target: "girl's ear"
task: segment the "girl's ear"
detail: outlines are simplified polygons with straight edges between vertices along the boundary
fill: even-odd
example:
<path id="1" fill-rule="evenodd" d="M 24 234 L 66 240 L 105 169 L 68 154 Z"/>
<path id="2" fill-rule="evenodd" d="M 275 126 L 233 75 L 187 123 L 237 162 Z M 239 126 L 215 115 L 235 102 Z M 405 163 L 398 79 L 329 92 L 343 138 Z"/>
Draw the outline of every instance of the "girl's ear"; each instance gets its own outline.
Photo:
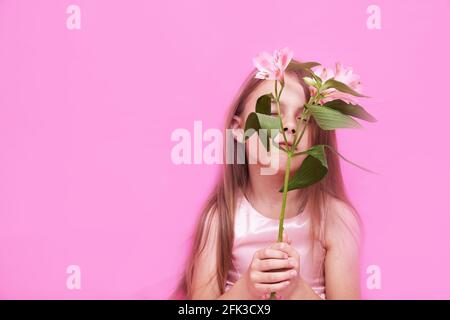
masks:
<path id="1" fill-rule="evenodd" d="M 234 115 L 231 122 L 231 127 L 233 138 L 238 142 L 243 143 L 244 141 L 244 130 L 242 127 L 242 122 L 243 122 L 240 116 Z"/>

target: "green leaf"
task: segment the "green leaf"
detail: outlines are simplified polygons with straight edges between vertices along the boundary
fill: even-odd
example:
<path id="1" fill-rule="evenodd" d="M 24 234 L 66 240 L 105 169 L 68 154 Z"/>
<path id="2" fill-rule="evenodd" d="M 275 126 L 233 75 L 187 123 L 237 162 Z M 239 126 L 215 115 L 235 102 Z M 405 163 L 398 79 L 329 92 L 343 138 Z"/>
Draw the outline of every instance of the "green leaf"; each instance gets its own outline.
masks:
<path id="1" fill-rule="evenodd" d="M 333 130 L 339 128 L 359 128 L 362 126 L 351 117 L 331 108 L 325 106 L 309 105 L 307 108 L 311 111 L 311 115 L 312 115 L 319 126 L 321 128 L 324 130 Z"/>
<path id="2" fill-rule="evenodd" d="M 316 145 L 307 150 L 295 154 L 295 156 L 303 154 L 308 154 L 308 156 L 304 159 L 300 168 L 295 173 L 288 183 L 288 191 L 301 188 L 305 188 L 318 182 L 325 177 L 328 172 L 328 168 L 325 150 L 326 147 L 336 154 L 345 161 L 367 172 L 375 174 L 379 174 L 379 173 L 363 167 L 347 159 L 338 152 L 334 147 L 324 144 L 320 145 Z M 283 192 L 283 187 L 278 191 Z"/>
<path id="3" fill-rule="evenodd" d="M 309 149 L 298 153 L 295 153 L 295 155 L 307 154 L 312 156 L 316 158 L 320 161 L 323 166 L 327 167 L 327 161 L 325 155 L 325 146 L 327 145 L 315 145 Z"/>
<path id="4" fill-rule="evenodd" d="M 298 69 L 303 70 L 310 71 L 309 69 L 313 68 L 313 67 L 321 65 L 320 63 L 316 62 L 305 62 L 301 63 L 299 62 L 291 61 L 288 66 L 288 69 Z"/>
<path id="5" fill-rule="evenodd" d="M 322 65 L 321 64 L 317 62 L 305 62 L 301 63 L 299 62 L 291 61 L 289 65 L 288 66 L 287 71 L 291 70 L 296 71 L 300 71 L 309 76 L 310 77 L 315 78 L 316 81 L 320 84 L 322 83 L 321 79 L 315 75 L 311 68 L 318 66 Z M 316 78 L 316 77 L 320 79 L 316 79 Z"/>
<path id="6" fill-rule="evenodd" d="M 335 153 L 345 161 L 361 169 L 370 173 L 376 174 L 380 174 L 376 172 L 369 169 L 363 167 L 347 159 L 343 156 L 334 148 L 328 145 L 323 145 L 323 146 L 328 148 Z"/>
<path id="7" fill-rule="evenodd" d="M 280 117 L 276 116 L 272 116 L 255 112 L 251 112 L 247 118 L 245 125 L 245 138 L 246 140 L 252 136 L 256 131 L 259 135 L 260 139 L 267 151 L 270 151 L 270 145 L 269 141 L 272 136 L 272 129 L 277 129 L 277 133 L 281 127 Z M 267 129 L 266 134 L 260 134 L 260 129 Z"/>
<path id="8" fill-rule="evenodd" d="M 309 154 L 303 161 L 299 169 L 295 173 L 288 183 L 288 191 L 303 188 L 305 188 L 318 182 L 326 176 L 328 169 L 324 145 L 316 145 L 309 149 L 298 154 Z M 278 191 L 283 192 L 283 187 Z"/>
<path id="9" fill-rule="evenodd" d="M 256 113 L 257 115 L 262 129 L 266 129 L 268 130 L 275 129 L 279 129 L 281 128 L 281 124 L 280 119 L 278 116 L 273 116 L 262 114 Z"/>
<path id="10" fill-rule="evenodd" d="M 271 114 L 271 109 L 272 101 L 273 97 L 271 93 L 260 96 L 257 100 L 255 110 L 258 113 L 269 115 Z"/>
<path id="11" fill-rule="evenodd" d="M 376 122 L 377 120 L 362 107 L 363 106 L 350 104 L 340 99 L 336 99 L 328 102 L 323 105 L 330 108 L 331 108 L 340 112 L 344 114 L 365 120 L 371 122 Z"/>
<path id="12" fill-rule="evenodd" d="M 341 92 L 347 93 L 358 97 L 368 97 L 355 91 L 351 88 L 345 84 L 332 78 L 328 80 L 323 84 L 322 90 L 325 90 L 329 88 L 333 88 Z"/>

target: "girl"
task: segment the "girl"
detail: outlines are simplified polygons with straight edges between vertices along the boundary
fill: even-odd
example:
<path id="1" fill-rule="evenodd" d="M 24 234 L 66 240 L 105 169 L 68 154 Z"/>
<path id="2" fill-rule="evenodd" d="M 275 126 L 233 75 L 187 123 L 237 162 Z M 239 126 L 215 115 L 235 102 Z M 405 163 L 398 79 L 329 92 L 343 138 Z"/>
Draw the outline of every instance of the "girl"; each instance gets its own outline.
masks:
<path id="1" fill-rule="evenodd" d="M 339 162 L 335 153 L 327 153 L 329 172 L 320 182 L 306 188 L 288 192 L 284 224 L 285 230 L 283 242 L 276 242 L 279 215 L 283 194 L 278 191 L 283 184 L 286 156 L 284 152 L 279 152 L 278 171 L 273 175 L 261 175 L 261 169 L 275 163 L 268 152 L 255 163 L 247 159 L 258 159 L 253 148 L 248 147 L 253 138 L 259 140 L 255 133 L 250 139 L 249 143 L 243 144 L 243 131 L 247 115 L 254 110 L 257 98 L 274 90 L 274 81 L 255 79 L 255 69 L 243 84 L 230 109 L 225 128 L 231 130 L 234 141 L 234 150 L 245 148 L 246 162 L 240 165 L 238 161 L 225 165 L 219 181 L 205 205 L 196 227 L 192 247 L 178 292 L 188 299 L 268 299 L 271 292 L 276 292 L 279 299 L 358 299 L 360 295 L 359 284 L 359 251 L 360 221 L 345 192 Z M 286 71 L 284 91 L 280 101 L 284 130 L 290 145 L 295 133 L 297 120 L 310 96 L 308 87 L 302 79 L 306 74 L 288 67 Z M 337 149 L 335 131 L 322 131 L 311 117 L 298 149 L 305 150 L 314 144 L 327 144 Z M 299 168 L 304 158 L 300 156 L 293 159 L 291 167 L 292 174 Z M 258 148 L 263 148 L 260 141 Z"/>

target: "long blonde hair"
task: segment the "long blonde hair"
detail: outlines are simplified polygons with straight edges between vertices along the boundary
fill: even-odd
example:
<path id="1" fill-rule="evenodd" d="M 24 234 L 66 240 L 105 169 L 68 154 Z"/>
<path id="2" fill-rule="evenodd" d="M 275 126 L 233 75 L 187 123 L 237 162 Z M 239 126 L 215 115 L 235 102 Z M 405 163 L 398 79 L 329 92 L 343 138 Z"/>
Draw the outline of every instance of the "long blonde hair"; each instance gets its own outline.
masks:
<path id="1" fill-rule="evenodd" d="M 217 214 L 218 232 L 216 257 L 217 267 L 217 283 L 221 294 L 224 293 L 228 272 L 232 267 L 232 250 L 234 239 L 234 217 L 237 193 L 245 191 L 248 184 L 249 176 L 247 163 L 239 165 L 236 160 L 231 164 L 224 160 L 224 167 L 214 188 L 206 202 L 197 221 L 192 243 L 183 274 L 176 291 L 172 294 L 171 299 L 192 299 L 192 281 L 197 258 L 204 248 L 207 240 L 202 236 L 209 233 L 213 214 Z M 326 217 L 327 195 L 330 195 L 346 203 L 357 213 L 354 207 L 349 200 L 345 190 L 338 156 L 332 152 L 327 152 L 327 159 L 329 171 L 321 181 L 304 189 L 303 193 L 307 200 L 308 210 L 313 213 L 311 217 L 312 237 L 323 242 L 323 222 Z M 243 111 L 246 100 L 253 91 L 263 80 L 255 78 L 256 70 L 252 70 L 240 88 L 230 107 L 225 123 L 225 130 L 230 128 L 233 116 L 238 115 Z M 312 117 L 310 123 L 309 145 L 326 144 L 337 149 L 337 142 L 335 130 L 326 131 L 319 128 Z M 309 99 L 309 90 L 302 78 L 307 75 L 302 71 L 288 67 L 286 71 L 296 74 L 300 83 L 304 89 L 307 102 Z M 234 140 L 234 151 L 243 146 Z M 226 156 L 226 143 L 224 143 L 224 159 Z"/>

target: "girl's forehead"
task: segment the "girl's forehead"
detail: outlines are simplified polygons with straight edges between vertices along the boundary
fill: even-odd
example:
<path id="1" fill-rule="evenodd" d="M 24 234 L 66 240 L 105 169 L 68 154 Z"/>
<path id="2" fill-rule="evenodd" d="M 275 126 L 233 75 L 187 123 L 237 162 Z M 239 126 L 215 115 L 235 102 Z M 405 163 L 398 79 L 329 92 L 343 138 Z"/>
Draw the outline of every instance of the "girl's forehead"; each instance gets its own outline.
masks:
<path id="1" fill-rule="evenodd" d="M 281 101 L 291 102 L 294 104 L 302 104 L 306 103 L 306 98 L 304 89 L 295 75 L 287 74 L 285 76 L 285 86 L 282 93 L 281 97 Z M 274 93 L 274 89 L 275 81 L 269 81 L 265 80 L 256 88 L 252 94 L 253 98 L 256 100 L 259 96 L 270 93 Z M 280 85 L 278 85 L 278 90 L 280 90 Z"/>
<path id="2" fill-rule="evenodd" d="M 306 103 L 306 100 L 305 91 L 303 87 L 300 83 L 297 77 L 291 76 L 289 77 L 285 77 L 285 87 L 282 94 L 281 99 L 282 100 L 284 99 L 292 101 L 296 104 L 302 104 Z"/>

